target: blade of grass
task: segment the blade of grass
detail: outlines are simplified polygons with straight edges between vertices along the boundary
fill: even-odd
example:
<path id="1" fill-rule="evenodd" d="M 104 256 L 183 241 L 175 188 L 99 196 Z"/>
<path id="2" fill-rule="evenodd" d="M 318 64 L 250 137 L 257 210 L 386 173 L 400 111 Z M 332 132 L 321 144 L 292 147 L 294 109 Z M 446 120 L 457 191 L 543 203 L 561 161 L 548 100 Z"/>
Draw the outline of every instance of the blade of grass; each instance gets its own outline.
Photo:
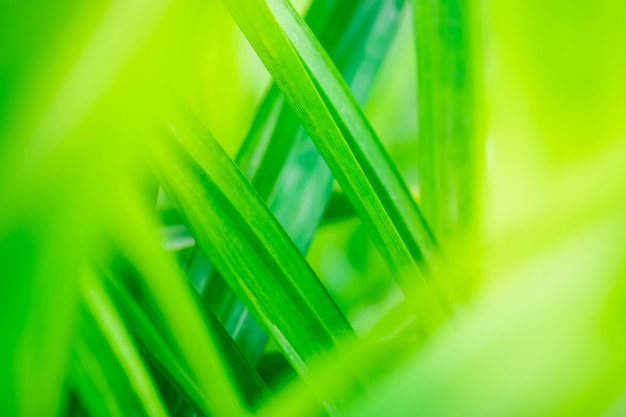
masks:
<path id="1" fill-rule="evenodd" d="M 422 209 L 439 242 L 445 246 L 466 251 L 476 247 L 479 231 L 482 174 L 486 154 L 481 105 L 481 84 L 482 65 L 480 58 L 482 52 L 478 8 L 467 0 L 440 1 L 414 0 L 418 87 L 418 170 Z M 466 281 L 477 278 L 466 274 Z M 472 286 L 468 283 L 462 286 L 468 288 Z M 472 266 L 466 265 L 467 273 Z"/>
<path id="2" fill-rule="evenodd" d="M 286 103 L 273 84 L 262 104 L 236 160 L 239 166 L 246 174 L 301 252 L 306 253 L 330 197 L 333 180 L 332 174 L 296 116 Z M 333 2 L 318 0 L 313 3 L 306 17 L 307 22 L 313 22 L 312 30 L 320 37 L 322 45 L 331 56 L 354 93 L 361 101 L 365 99 L 382 60 L 397 28 L 399 13 L 404 2 L 396 0 L 372 0 Z M 247 313 L 241 301 L 234 299 L 215 270 L 209 280 L 209 286 L 203 291 L 208 300 L 219 309 L 222 321 L 252 360 L 256 362 L 264 347 L 266 338 L 251 315 L 244 317 Z M 189 267 L 205 264 L 201 255 L 195 252 Z M 199 272 L 205 272 L 205 268 L 199 268 Z"/>
<path id="3" fill-rule="evenodd" d="M 185 364 L 181 363 L 171 347 L 173 343 L 166 340 L 166 335 L 156 326 L 123 286 L 113 279 L 105 281 L 113 299 L 132 329 L 140 344 L 153 362 L 166 372 L 165 373 L 177 386 L 180 392 L 184 393 L 193 404 L 206 415 L 210 415 L 210 406 L 206 397 L 200 390 L 187 369 Z M 205 317 L 225 359 L 248 405 L 253 408 L 263 399 L 269 395 L 269 391 L 255 370 L 249 363 L 217 319 L 208 309 L 204 308 Z M 195 301 L 200 304 L 200 299 Z"/>
<path id="4" fill-rule="evenodd" d="M 158 319 L 170 333 L 168 340 L 174 341 L 176 350 L 184 360 L 191 375 L 207 398 L 212 414 L 235 416 L 243 416 L 248 415 L 238 393 L 235 389 L 229 372 L 225 367 L 215 341 L 194 298 L 193 293 L 181 272 L 159 246 L 150 212 L 136 199 L 136 195 L 122 185 L 118 193 L 119 199 L 118 212 L 110 214 L 108 229 L 116 245 L 141 276 L 140 284 L 156 307 L 154 313 L 158 315 Z M 135 225 L 131 231 L 127 227 L 127 223 Z"/>
<path id="5" fill-rule="evenodd" d="M 333 190 L 333 191 L 321 221 L 321 225 L 348 220 L 358 216 L 348 197 L 340 190 Z M 395 161 L 399 166 L 412 164 L 414 160 L 414 146 L 412 142 L 402 143 L 393 144 L 387 147 L 389 154 L 393 156 Z M 420 200 L 419 195 L 416 191 L 411 190 L 411 194 L 414 201 L 419 205 Z"/>
<path id="6" fill-rule="evenodd" d="M 277 89 L 273 86 L 262 106 L 239 156 L 239 165 L 244 169 L 264 198 L 269 199 L 270 206 L 302 252 L 306 250 L 328 199 L 333 177 L 302 128 L 298 129 L 293 112 L 283 106 L 284 99 L 277 94 Z M 361 100 L 365 97 L 388 44 L 395 32 L 401 1 L 369 1 L 335 3 L 332 7 L 322 1 L 315 2 L 306 19 L 316 21 L 315 28 L 319 29 L 324 46 L 339 64 L 340 69 L 348 81 L 354 81 L 353 89 Z M 209 287 L 204 290 L 210 304 L 217 307 L 225 325 L 240 342 L 240 346 L 251 346 L 256 352 L 247 350 L 254 361 L 263 349 L 262 335 L 250 315 L 241 323 L 241 317 L 246 313 L 241 303 L 232 297 L 228 288 L 214 275 L 209 281 Z M 281 170 L 276 158 L 280 153 L 290 153 L 280 179 L 276 178 Z M 196 250 L 189 265 L 207 265 L 203 255 Z M 291 127 L 286 131 L 274 131 L 273 125 L 286 123 Z M 205 267 L 196 269 L 202 273 L 207 271 Z M 294 174 L 302 180 L 294 182 Z M 271 146 L 272 143 L 285 143 L 278 146 Z M 247 344 L 240 341 L 245 338 L 249 338 Z M 270 142 L 273 131 L 275 140 Z M 198 283 L 204 279 L 192 279 Z M 324 9 L 333 9 L 331 13 Z M 292 184 L 299 184 L 295 189 Z"/>
<path id="7" fill-rule="evenodd" d="M 302 126 L 298 124 L 298 128 L 288 142 L 288 153 L 285 157 L 285 163 L 275 177 L 267 177 L 261 168 L 252 176 L 248 175 L 255 187 L 266 200 L 278 219 L 303 253 L 307 250 L 315 230 L 326 206 L 332 189 L 333 176 L 320 154 Z M 399 14 L 403 2 L 395 0 L 368 0 L 357 2 L 338 2 L 333 13 L 329 15 L 325 30 L 320 32 L 321 45 L 335 62 L 347 85 L 360 102 L 364 101 L 380 64 L 397 27 Z M 277 123 L 288 120 L 292 123 L 299 117 L 286 105 Z M 267 165 L 274 163 L 277 149 L 269 147 L 264 156 Z M 275 140 L 270 143 L 282 142 Z"/>
<path id="8" fill-rule="evenodd" d="M 414 262 L 419 262 L 422 267 L 437 268 L 437 249 L 434 239 L 402 180 L 358 105 L 327 56 L 300 18 L 290 5 L 280 0 L 272 0 L 267 4 L 260 0 L 249 0 L 243 3 L 230 0 L 223 1 L 283 92 L 287 100 L 299 116 L 315 143 L 370 232 L 375 243 L 393 271 L 398 282 L 409 297 L 419 292 L 419 302 L 427 304 L 431 316 L 427 319 L 432 327 L 437 327 L 445 317 L 449 305 L 439 290 L 436 297 Z"/>
<path id="9" fill-rule="evenodd" d="M 166 130 L 151 148 L 151 154 L 159 177 L 165 189 L 186 219 L 204 252 L 208 254 L 224 277 L 281 347 L 296 370 L 303 376 L 308 375 L 310 362 L 326 350 L 334 348 L 345 338 L 353 335 L 352 329 L 341 312 L 294 245 L 248 182 L 204 127 L 183 104 L 165 110 Z"/>
<path id="10" fill-rule="evenodd" d="M 93 318 L 82 305 L 80 330 L 73 344 L 73 359 L 68 372 L 68 379 L 69 387 L 73 389 L 81 405 L 89 414 L 95 417 L 104 417 L 108 416 L 119 417 L 130 414 L 141 415 L 142 410 L 130 384 L 127 376 L 113 352 Z"/>
<path id="11" fill-rule="evenodd" d="M 120 312 L 133 331 L 133 335 L 146 353 L 149 360 L 162 370 L 193 405 L 205 415 L 209 415 L 209 408 L 207 399 L 170 347 L 139 306 L 118 286 L 107 281 L 113 299 Z"/>
<path id="12" fill-rule="evenodd" d="M 98 279 L 91 272 L 87 272 L 81 277 L 80 288 L 86 307 L 99 327 L 106 340 L 111 347 L 116 357 L 129 379 L 133 390 L 137 395 L 146 415 L 158 417 L 167 417 L 168 413 L 146 368 L 123 322 Z"/>
<path id="13" fill-rule="evenodd" d="M 289 214 L 300 213 L 297 217 L 291 215 L 291 219 L 307 219 L 294 225 L 287 221 L 288 229 L 301 251 L 305 251 L 317 224 L 313 219 L 318 219 L 326 203 L 332 180 L 330 173 L 302 129 L 297 129 L 296 118 L 290 110 L 284 107 L 284 100 L 273 85 L 261 107 L 238 158 L 240 166 L 245 169 L 249 177 L 256 180 L 257 190 L 267 183 L 267 193 L 274 188 L 283 189 L 276 185 L 276 176 L 280 170 L 276 157 L 278 149 L 274 146 L 267 149 L 270 139 L 274 137 L 273 143 L 285 143 L 283 151 L 292 153 L 291 160 L 283 169 L 283 181 L 296 171 L 300 175 L 313 169 L 309 174 L 310 180 L 304 186 L 274 196 L 271 202 L 275 202 L 284 219 L 290 219 Z M 402 2 L 373 0 L 343 2 L 331 4 L 325 1 L 315 1 L 306 19 L 316 21 L 316 28 L 321 32 L 325 48 L 332 52 L 338 47 L 344 49 L 335 54 L 347 79 L 357 79 L 355 89 L 357 94 L 364 98 L 386 48 L 395 31 L 398 12 Z M 265 337 L 263 333 L 238 299 L 233 297 L 230 290 L 214 272 L 203 292 L 222 320 L 224 324 L 253 361 L 258 358 L 265 344 Z M 200 284 L 205 282 L 208 263 L 200 251 L 196 248 L 186 266 L 188 274 L 193 282 Z M 275 132 L 276 124 L 292 126 L 286 131 Z M 272 155 L 266 161 L 264 167 L 260 167 L 264 155 Z M 291 139 L 294 135 L 300 138 L 296 143 Z M 307 155 L 306 161 L 296 155 Z"/>

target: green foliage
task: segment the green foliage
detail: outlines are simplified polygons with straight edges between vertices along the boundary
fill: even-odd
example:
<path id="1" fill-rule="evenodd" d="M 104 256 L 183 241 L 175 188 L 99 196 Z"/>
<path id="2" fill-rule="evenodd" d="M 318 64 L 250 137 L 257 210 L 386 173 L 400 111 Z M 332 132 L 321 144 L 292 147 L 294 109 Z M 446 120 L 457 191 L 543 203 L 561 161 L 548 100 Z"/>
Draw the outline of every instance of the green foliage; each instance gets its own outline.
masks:
<path id="1" fill-rule="evenodd" d="M 626 117 L 626 25 L 626 6 L 619 0 L 536 1 L 398 0 L 221 0 L 61 2 L 57 4 L 6 2 L 0 6 L 0 304 L 0 414 L 8 416 L 444 416 L 620 416 L 626 412 L 626 309 Z"/>

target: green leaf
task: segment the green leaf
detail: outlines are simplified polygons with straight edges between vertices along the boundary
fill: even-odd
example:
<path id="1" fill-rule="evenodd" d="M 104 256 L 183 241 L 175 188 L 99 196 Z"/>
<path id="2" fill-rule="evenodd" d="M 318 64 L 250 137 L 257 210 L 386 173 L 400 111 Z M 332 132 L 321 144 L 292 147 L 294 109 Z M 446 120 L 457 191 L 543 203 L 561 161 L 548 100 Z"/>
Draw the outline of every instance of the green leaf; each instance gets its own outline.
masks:
<path id="1" fill-rule="evenodd" d="M 112 279 L 106 282 L 113 299 L 132 329 L 134 334 L 138 341 L 150 358 L 194 405 L 206 415 L 210 414 L 210 403 L 191 376 L 186 365 L 180 361 L 172 347 L 175 343 L 167 340 L 168 334 L 159 329 L 158 324 L 153 324 L 145 311 L 141 308 L 124 287 Z M 206 308 L 202 308 L 206 321 L 219 346 L 228 367 L 231 371 L 248 405 L 254 408 L 260 401 L 269 395 L 269 391 L 257 373 L 213 314 Z M 193 300 L 200 305 L 201 300 Z M 158 316 L 151 313 L 152 317 Z"/>
<path id="2" fill-rule="evenodd" d="M 297 118 L 274 83 L 261 105 L 236 161 L 302 253 L 306 253 L 330 197 L 334 179 L 325 162 Z M 317 0 L 312 5 L 306 17 L 307 22 L 313 22 L 312 30 L 320 37 L 322 45 L 333 59 L 354 93 L 362 102 L 367 95 L 382 60 L 397 29 L 400 9 L 405 2 L 394 0 L 355 0 L 336 2 Z M 254 364 L 263 350 L 267 338 L 239 300 L 234 297 L 217 272 L 213 271 L 207 286 L 201 290 L 211 306 L 215 308 L 226 328 L 233 336 Z M 188 275 L 193 282 L 205 282 L 207 261 L 198 250 L 194 250 L 191 258 L 186 267 Z"/>
<path id="3" fill-rule="evenodd" d="M 108 280 L 108 286 L 113 298 L 121 313 L 132 330 L 135 338 L 146 353 L 148 358 L 172 380 L 198 410 L 207 415 L 210 407 L 207 399 L 188 372 L 159 331 L 141 309 L 124 290 Z"/>
<path id="4" fill-rule="evenodd" d="M 259 196 L 205 128 L 183 104 L 166 109 L 164 114 L 166 126 L 160 140 L 152 143 L 151 154 L 161 183 L 187 221 L 203 250 L 211 259 L 229 284 L 281 347 L 289 360 L 301 375 L 306 376 L 309 372 L 310 363 L 325 351 L 333 348 L 345 338 L 353 335 L 350 325 L 297 249 L 290 240 Z"/>
<path id="5" fill-rule="evenodd" d="M 482 94 L 482 54 L 480 20 L 473 4 L 466 0 L 438 1 L 414 0 L 418 86 L 418 174 L 422 209 L 439 242 L 451 251 L 458 250 L 465 252 L 458 258 L 475 258 L 466 254 L 478 246 L 479 239 L 482 193 L 482 179 L 486 155 L 483 118 L 481 106 Z M 466 265 L 465 283 L 459 284 L 468 289 L 472 287 L 471 265 Z"/>
<path id="6" fill-rule="evenodd" d="M 73 355 L 71 365 L 68 372 L 68 381 L 70 386 L 75 392 L 82 406 L 94 417 L 122 417 L 132 408 L 132 404 L 121 399 L 126 396 L 125 386 L 119 383 L 123 374 L 118 363 L 111 361 L 106 361 L 102 351 L 104 344 L 88 343 L 84 340 L 85 335 L 81 334 L 73 344 Z M 115 385 L 111 381 L 117 373 L 117 380 Z"/>
<path id="7" fill-rule="evenodd" d="M 118 212 L 109 213 L 108 231 L 121 253 L 133 266 L 142 279 L 137 282 L 155 308 L 157 319 L 170 334 L 169 340 L 173 342 L 175 351 L 184 361 L 191 376 L 207 399 L 212 414 L 235 416 L 246 415 L 246 411 L 231 379 L 230 373 L 225 367 L 215 341 L 194 298 L 193 292 L 181 272 L 174 263 L 162 250 L 154 233 L 156 226 L 151 220 L 151 213 L 138 202 L 135 195 L 126 188 L 121 188 L 118 193 Z M 126 228 L 127 221 L 134 225 L 133 230 Z"/>
<path id="8" fill-rule="evenodd" d="M 81 293 L 86 307 L 114 353 L 115 357 L 122 367 L 130 382 L 132 389 L 136 394 L 146 415 L 149 416 L 166 417 L 168 414 L 153 382 L 122 320 L 115 309 L 103 286 L 94 275 L 87 271 L 81 278 Z"/>
<path id="9" fill-rule="evenodd" d="M 432 327 L 438 326 L 445 314 L 443 309 L 449 308 L 440 291 L 434 293 L 416 266 L 416 261 L 427 270 L 437 267 L 437 247 L 430 231 L 391 161 L 349 90 L 320 46 L 292 7 L 282 0 L 272 0 L 267 4 L 260 0 L 249 0 L 243 3 L 230 0 L 223 0 L 226 5 L 292 107 L 301 118 L 310 135 L 365 224 L 378 248 L 391 267 L 405 293 L 427 308 L 431 315 L 428 319 Z"/>
<path id="10" fill-rule="evenodd" d="M 275 131 L 267 149 L 260 146 L 249 146 L 247 142 L 254 142 L 256 136 L 254 130 L 244 145 L 243 151 L 254 149 L 256 154 L 264 153 L 263 165 L 255 170 L 239 163 L 259 193 L 265 200 L 301 251 L 306 252 L 332 191 L 333 176 L 305 130 L 298 122 L 298 116 L 284 102 L 282 111 L 276 122 Z M 322 14 L 322 1 L 313 3 L 307 19 L 320 27 L 316 33 L 320 37 L 322 46 L 337 64 L 338 69 L 355 95 L 363 102 L 397 27 L 402 1 L 365 0 L 336 2 L 331 13 Z M 283 130 L 284 125 L 294 128 L 288 136 Z M 276 173 L 263 167 L 275 167 Z M 242 152 L 241 159 L 248 156 Z M 270 92 L 270 101 L 275 96 Z"/>

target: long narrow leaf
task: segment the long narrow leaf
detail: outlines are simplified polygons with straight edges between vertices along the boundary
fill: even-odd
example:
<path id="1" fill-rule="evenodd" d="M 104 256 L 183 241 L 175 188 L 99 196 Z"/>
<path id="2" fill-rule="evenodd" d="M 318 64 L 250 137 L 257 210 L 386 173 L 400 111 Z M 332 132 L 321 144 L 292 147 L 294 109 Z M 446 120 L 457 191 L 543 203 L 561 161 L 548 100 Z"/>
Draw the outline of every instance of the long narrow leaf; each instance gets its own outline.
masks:
<path id="1" fill-rule="evenodd" d="M 95 276 L 90 273 L 86 273 L 81 281 L 81 289 L 87 309 L 93 317 L 129 378 L 133 389 L 138 396 L 147 416 L 166 417 L 168 414 L 157 391 L 137 350 L 121 319 L 117 313 L 101 284 Z"/>
<path id="2" fill-rule="evenodd" d="M 272 85 L 257 114 L 236 161 L 302 253 L 306 253 L 331 195 L 334 177 L 295 114 L 287 104 L 276 86 Z M 336 2 L 316 0 L 305 17 L 336 65 L 357 98 L 363 103 L 396 30 L 404 0 L 355 0 Z M 225 326 L 252 360 L 256 361 L 264 347 L 266 338 L 240 301 L 232 297 L 230 290 L 214 271 L 203 291 L 211 306 L 217 306 Z M 204 256 L 196 250 L 187 266 L 188 275 L 196 282 L 203 282 L 202 274 L 206 273 Z"/>
<path id="3" fill-rule="evenodd" d="M 439 1 L 415 0 L 414 4 L 415 14 L 418 91 L 418 166 L 421 207 L 437 238 L 443 246 L 467 252 L 477 246 L 482 196 L 481 177 L 486 156 L 481 107 L 481 76 L 482 72 L 479 18 L 473 4 L 466 0 Z M 466 275 L 462 287 L 470 286 L 470 267 L 466 266 Z"/>
<path id="4" fill-rule="evenodd" d="M 344 338 L 352 335 L 352 329 L 339 309 L 291 241 L 248 182 L 200 122 L 182 104 L 165 111 L 167 130 L 151 149 L 154 162 L 162 184 L 186 219 L 204 252 L 208 254 L 225 278 L 282 348 L 288 358 L 301 375 L 307 376 L 311 362 L 326 350 L 335 347 Z"/>
<path id="5" fill-rule="evenodd" d="M 87 344 L 81 337 L 73 345 L 73 359 L 69 371 L 68 379 L 70 385 L 74 390 L 82 406 L 95 417 L 121 417 L 125 416 L 123 409 L 127 414 L 131 408 L 126 403 L 122 404 L 117 388 L 126 388 L 119 384 L 115 385 L 111 382 L 112 376 L 121 371 L 117 369 L 111 369 L 110 362 L 106 362 L 101 355 L 102 347 L 96 350 L 93 345 Z M 97 358 L 96 352 L 101 353 Z M 107 365 L 105 370 L 105 361 Z"/>
<path id="6" fill-rule="evenodd" d="M 436 244 L 423 218 L 391 161 L 349 90 L 324 52 L 300 18 L 289 4 L 281 0 L 270 0 L 271 11 L 265 1 L 251 0 L 242 3 L 231 0 L 223 1 L 283 92 L 287 100 L 299 115 L 318 148 L 363 220 L 378 248 L 390 265 L 400 285 L 408 295 L 420 293 L 420 302 L 431 306 L 433 325 L 441 321 L 447 306 L 441 295 L 436 300 L 430 291 L 415 289 L 428 287 L 415 263 L 434 268 L 438 264 Z"/>
<path id="7" fill-rule="evenodd" d="M 171 333 L 171 340 L 175 342 L 175 349 L 184 359 L 193 378 L 208 400 L 212 413 L 219 415 L 239 416 L 247 414 L 239 395 L 233 387 L 229 371 L 225 368 L 220 354 L 197 305 L 194 300 L 193 294 L 181 272 L 160 248 L 147 209 L 141 206 L 134 195 L 128 190 L 121 189 L 119 205 L 123 211 L 123 216 L 119 213 L 110 220 L 109 232 L 122 253 L 131 263 L 143 279 L 139 282 L 157 308 L 159 318 Z M 130 222 L 135 226 L 130 232 L 125 226 L 126 222 Z"/>
<path id="8" fill-rule="evenodd" d="M 131 326 L 135 335 L 154 363 L 165 371 L 181 391 L 189 395 L 189 399 L 205 414 L 210 414 L 210 404 L 191 376 L 184 363 L 180 361 L 161 332 L 152 322 L 143 310 L 122 286 L 109 279 L 108 286 L 114 300 Z M 265 397 L 269 395 L 269 391 L 254 369 L 248 362 L 219 322 L 210 311 L 206 310 L 207 323 L 211 328 L 211 332 L 219 344 L 229 368 L 233 371 L 233 375 L 249 405 L 253 406 Z"/>

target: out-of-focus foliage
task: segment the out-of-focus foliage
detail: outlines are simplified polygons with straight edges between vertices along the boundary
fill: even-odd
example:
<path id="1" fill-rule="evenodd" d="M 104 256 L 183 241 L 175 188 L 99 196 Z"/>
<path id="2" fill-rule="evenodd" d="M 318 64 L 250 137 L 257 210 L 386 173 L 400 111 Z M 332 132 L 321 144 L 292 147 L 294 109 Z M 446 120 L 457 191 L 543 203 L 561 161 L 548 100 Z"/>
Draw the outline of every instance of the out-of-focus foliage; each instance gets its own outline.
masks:
<path id="1" fill-rule="evenodd" d="M 291 4 L 286 0 L 112 0 L 89 2 L 2 2 L 0 15 L 0 414 L 8 416 L 316 416 L 320 415 L 531 416 L 620 416 L 626 414 L 626 100 L 626 3 L 622 0 L 483 0 L 313 0 Z"/>

